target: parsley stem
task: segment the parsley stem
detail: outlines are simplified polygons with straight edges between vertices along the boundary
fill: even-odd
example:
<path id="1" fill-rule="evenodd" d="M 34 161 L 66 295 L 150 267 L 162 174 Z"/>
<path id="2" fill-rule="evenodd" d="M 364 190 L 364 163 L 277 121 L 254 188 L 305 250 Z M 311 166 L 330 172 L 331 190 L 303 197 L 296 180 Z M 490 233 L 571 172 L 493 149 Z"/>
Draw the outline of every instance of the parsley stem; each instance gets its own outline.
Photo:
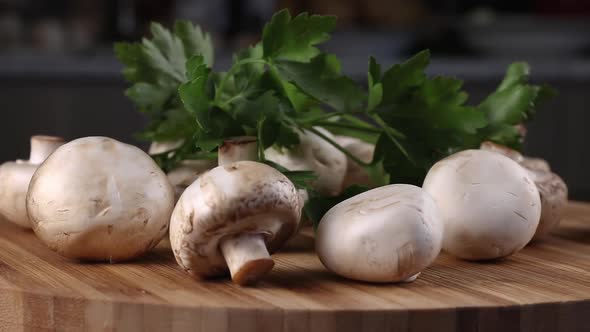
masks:
<path id="1" fill-rule="evenodd" d="M 371 165 L 361 160 L 346 149 L 344 148 L 336 142 L 329 137 L 323 134 L 323 133 L 312 127 L 306 129 L 315 134 L 329 143 L 348 157 L 356 163 L 363 167 L 370 167 Z"/>
<path id="2" fill-rule="evenodd" d="M 235 101 L 239 99 L 244 98 L 244 94 L 240 93 L 228 99 L 222 103 L 218 104 L 219 108 L 223 109 L 225 110 L 227 106 L 228 106 Z"/>
<path id="3" fill-rule="evenodd" d="M 393 136 L 401 139 L 405 139 L 406 138 L 405 134 L 390 126 L 377 114 L 372 114 L 371 117 L 386 133 Z"/>
<path id="4" fill-rule="evenodd" d="M 375 128 L 375 126 L 374 125 L 360 119 L 360 118 L 353 116 L 349 114 L 346 114 L 342 116 L 342 118 L 353 124 L 367 128 Z M 361 113 L 363 112 L 358 112 Z"/>
<path id="5" fill-rule="evenodd" d="M 333 112 L 323 114 L 320 116 L 312 117 L 308 119 L 303 119 L 296 121 L 300 124 L 305 124 L 314 123 L 317 121 L 329 120 L 335 117 L 341 117 L 348 120 L 350 122 L 355 122 L 348 118 L 355 119 L 357 124 L 367 127 L 372 127 L 371 125 L 365 122 L 350 115 L 352 113 L 360 113 L 362 112 L 339 111 Z"/>
<path id="6" fill-rule="evenodd" d="M 360 126 L 358 125 L 338 122 L 322 121 L 313 122 L 315 126 L 316 125 L 324 127 L 332 127 L 339 128 L 356 130 L 364 132 L 374 133 L 378 134 L 382 132 L 382 130 L 377 128 L 374 128 L 366 126 Z"/>
<path id="7" fill-rule="evenodd" d="M 332 112 L 330 113 L 326 113 L 319 116 L 307 119 L 298 120 L 297 123 L 302 125 L 307 124 L 314 123 L 318 121 L 328 120 L 335 117 L 341 116 L 345 114 L 345 112 Z"/>
<path id="8" fill-rule="evenodd" d="M 266 158 L 265 157 L 264 150 L 263 133 L 263 129 L 264 123 L 266 120 L 265 116 L 261 118 L 257 124 L 257 146 L 258 152 L 257 150 L 258 156 L 258 161 L 261 162 L 265 162 Z"/>
<path id="9" fill-rule="evenodd" d="M 377 114 L 372 114 L 371 117 L 384 131 L 384 132 L 388 137 L 397 147 L 402 153 L 411 163 L 415 165 L 414 160 L 410 156 L 407 151 L 396 138 L 396 134 L 399 135 L 403 135 L 403 139 L 406 136 L 399 132 L 395 129 L 390 126 Z"/>

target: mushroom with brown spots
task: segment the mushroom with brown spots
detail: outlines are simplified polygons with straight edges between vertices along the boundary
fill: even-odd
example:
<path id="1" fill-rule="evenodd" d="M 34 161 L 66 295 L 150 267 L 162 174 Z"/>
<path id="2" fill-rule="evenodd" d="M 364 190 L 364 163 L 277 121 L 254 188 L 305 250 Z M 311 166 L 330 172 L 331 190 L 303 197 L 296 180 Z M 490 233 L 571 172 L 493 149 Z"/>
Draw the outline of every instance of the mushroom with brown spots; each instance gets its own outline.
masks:
<path id="1" fill-rule="evenodd" d="M 568 200 L 568 189 L 566 183 L 556 173 L 552 172 L 548 163 L 542 159 L 522 156 L 519 152 L 504 146 L 490 142 L 483 142 L 479 149 L 500 153 L 507 156 L 514 160 L 527 169 L 533 180 L 540 194 L 542 209 L 539 223 L 533 239 L 537 240 L 547 236 L 557 228 L 563 216 L 563 212 Z"/>
<path id="2" fill-rule="evenodd" d="M 156 246 L 165 235 L 174 204 L 174 192 L 165 175 L 148 155 L 138 148 L 104 137 L 88 137 L 75 140 L 58 148 L 39 168 L 32 178 L 27 197 L 27 208 L 35 232 L 39 239 L 59 254 L 72 259 L 99 261 L 122 261 L 137 257 Z"/>
<path id="3" fill-rule="evenodd" d="M 26 210 L 26 197 L 30 181 L 34 173 L 42 162 L 60 146 L 64 144 L 64 140 L 60 137 L 38 135 L 31 137 L 31 148 L 29 160 L 19 160 L 5 163 L 0 166 L 0 216 L 9 221 L 19 226 L 30 229 L 32 227 Z"/>
<path id="4" fill-rule="evenodd" d="M 454 256 L 469 260 L 481 260 L 501 258 L 515 253 L 524 247 L 532 238 L 538 225 L 541 212 L 541 203 L 538 191 L 529 173 L 515 161 L 501 154 L 482 150 L 466 150 L 452 155 L 436 163 L 429 171 L 424 181 L 423 187 L 434 199 L 440 210 L 444 226 L 443 249 Z"/>
<path id="5" fill-rule="evenodd" d="M 441 250 L 443 228 L 438 209 L 432 197 L 419 187 L 403 184 L 394 184 L 373 189 L 346 200 L 333 207 L 321 220 L 316 233 L 316 250 L 322 263 L 331 271 L 346 278 L 371 282 L 390 282 L 413 281 L 417 275 L 433 262 Z"/>
<path id="6" fill-rule="evenodd" d="M 271 147 L 265 150 L 265 158 L 274 162 L 292 171 L 313 171 L 317 178 L 311 184 L 321 195 L 332 196 L 340 193 L 342 185 L 346 172 L 347 162 L 344 154 L 324 139 L 309 130 L 297 131 L 300 142 L 296 147 L 290 149 Z M 334 137 L 331 133 L 324 129 L 319 127 L 314 127 L 320 134 L 333 139 Z"/>
<path id="7" fill-rule="evenodd" d="M 302 203 L 297 190 L 287 177 L 275 169 L 262 163 L 251 161 L 234 161 L 233 158 L 256 160 L 256 141 L 249 138 L 239 138 L 226 142 L 219 150 L 219 166 L 202 175 L 183 193 L 174 210 L 171 221 L 170 234 L 171 245 L 178 264 L 191 275 L 197 278 L 205 278 L 225 275 L 229 272 L 234 282 L 241 285 L 253 284 L 273 268 L 274 262 L 269 255 L 275 252 L 296 231 L 301 215 Z"/>

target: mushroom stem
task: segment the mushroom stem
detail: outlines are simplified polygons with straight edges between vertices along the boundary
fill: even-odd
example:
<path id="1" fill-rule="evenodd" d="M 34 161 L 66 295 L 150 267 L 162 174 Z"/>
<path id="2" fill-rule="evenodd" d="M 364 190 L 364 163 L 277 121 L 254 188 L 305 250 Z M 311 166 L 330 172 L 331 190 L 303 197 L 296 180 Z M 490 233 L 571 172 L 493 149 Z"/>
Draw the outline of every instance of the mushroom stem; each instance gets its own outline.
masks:
<path id="1" fill-rule="evenodd" d="M 57 148 L 64 144 L 64 140 L 60 137 L 50 136 L 37 135 L 31 137 L 31 148 L 29 160 L 30 164 L 40 164 L 44 162 Z"/>
<path id="2" fill-rule="evenodd" d="M 233 281 L 240 285 L 245 285 L 254 283 L 262 276 L 269 272 L 274 267 L 274 262 L 270 257 L 262 234 L 243 234 L 223 240 L 219 245 L 230 271 Z"/>
<path id="3" fill-rule="evenodd" d="M 239 161 L 258 161 L 258 146 L 256 137 L 250 136 L 242 136 L 240 137 L 236 137 L 225 140 L 223 144 L 219 147 L 218 156 L 218 162 L 219 166 L 230 164 Z"/>

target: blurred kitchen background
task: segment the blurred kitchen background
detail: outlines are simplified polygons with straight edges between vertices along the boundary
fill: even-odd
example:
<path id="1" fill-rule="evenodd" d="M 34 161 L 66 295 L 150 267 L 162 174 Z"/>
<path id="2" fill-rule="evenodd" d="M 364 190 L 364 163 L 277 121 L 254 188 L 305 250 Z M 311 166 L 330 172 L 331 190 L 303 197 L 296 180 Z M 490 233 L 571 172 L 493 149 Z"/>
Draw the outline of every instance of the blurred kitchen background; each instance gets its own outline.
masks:
<path id="1" fill-rule="evenodd" d="M 341 56 L 344 71 L 365 82 L 367 57 L 370 53 L 384 64 L 395 63 L 424 48 L 430 48 L 434 58 L 430 73 L 457 76 L 463 79 L 474 103 L 493 90 L 510 62 L 518 60 L 530 61 L 533 81 L 549 83 L 559 90 L 559 96 L 543 106 L 529 129 L 526 153 L 547 159 L 569 184 L 572 198 L 590 200 L 590 157 L 587 146 L 590 142 L 590 110 L 586 109 L 590 102 L 590 0 L 481 0 L 477 1 L 459 0 L 195 0 L 0 0 L 0 162 L 28 157 L 28 136 L 39 133 L 61 135 L 69 139 L 90 135 L 103 135 L 142 145 L 133 136 L 145 123 L 123 94 L 126 84 L 120 74 L 121 66 L 113 56 L 112 43 L 119 40 L 136 40 L 146 33 L 149 21 L 156 20 L 168 25 L 177 17 L 197 22 L 213 35 L 216 43 L 217 67 L 227 67 L 233 50 L 257 40 L 262 27 L 276 9 L 288 7 L 294 12 L 307 11 L 320 14 L 333 14 L 339 17 L 337 30 L 325 49 Z"/>

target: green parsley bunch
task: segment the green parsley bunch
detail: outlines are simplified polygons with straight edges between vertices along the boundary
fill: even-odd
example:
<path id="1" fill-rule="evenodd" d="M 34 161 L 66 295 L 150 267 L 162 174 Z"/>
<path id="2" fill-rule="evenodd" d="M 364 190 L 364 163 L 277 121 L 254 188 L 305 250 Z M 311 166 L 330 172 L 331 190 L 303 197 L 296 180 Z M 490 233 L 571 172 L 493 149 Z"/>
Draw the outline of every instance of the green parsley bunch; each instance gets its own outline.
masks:
<path id="1" fill-rule="evenodd" d="M 215 158 L 216 151 L 225 138 L 244 135 L 257 136 L 259 143 L 259 159 L 272 165 L 290 177 L 297 186 L 304 187 L 313 176 L 310 172 L 292 172 L 264 159 L 264 149 L 273 146 L 292 148 L 300 142 L 296 131 L 306 129 L 326 140 L 367 170 L 373 182 L 380 185 L 391 183 L 408 183 L 420 185 L 427 171 L 435 162 L 457 151 L 478 147 L 480 143 L 487 140 L 519 149 L 522 141 L 517 125 L 531 118 L 540 99 L 553 93 L 548 87 L 528 84 L 529 66 L 525 63 L 511 64 L 500 86 L 478 105 L 467 105 L 468 94 L 462 90 L 462 80 L 449 77 L 429 77 L 424 73 L 431 59 L 428 51 L 423 51 L 404 62 L 383 70 L 375 58 L 369 57 L 366 89 L 342 73 L 340 62 L 335 55 L 322 52 L 317 46 L 329 39 L 336 22 L 336 17 L 302 14 L 293 18 L 286 9 L 276 13 L 265 27 L 260 42 L 237 53 L 229 70 L 222 72 L 214 71 L 214 51 L 210 36 L 187 21 L 178 21 L 171 32 L 155 22 L 151 26 L 151 39 L 144 38 L 141 43 L 116 43 L 116 54 L 125 67 L 123 74 L 132 85 L 125 93 L 151 121 L 141 136 L 152 141 L 182 141 L 183 145 L 173 152 L 155 156 L 163 169 L 171 169 L 179 160 Z M 336 134 L 355 137 L 376 145 L 374 157 L 370 163 L 363 162 L 333 140 L 313 128 L 320 125 Z M 306 211 L 313 220 L 318 220 L 328 208 L 343 199 L 367 189 L 356 186 L 346 189 L 340 197 L 322 197 L 312 194 Z"/>

